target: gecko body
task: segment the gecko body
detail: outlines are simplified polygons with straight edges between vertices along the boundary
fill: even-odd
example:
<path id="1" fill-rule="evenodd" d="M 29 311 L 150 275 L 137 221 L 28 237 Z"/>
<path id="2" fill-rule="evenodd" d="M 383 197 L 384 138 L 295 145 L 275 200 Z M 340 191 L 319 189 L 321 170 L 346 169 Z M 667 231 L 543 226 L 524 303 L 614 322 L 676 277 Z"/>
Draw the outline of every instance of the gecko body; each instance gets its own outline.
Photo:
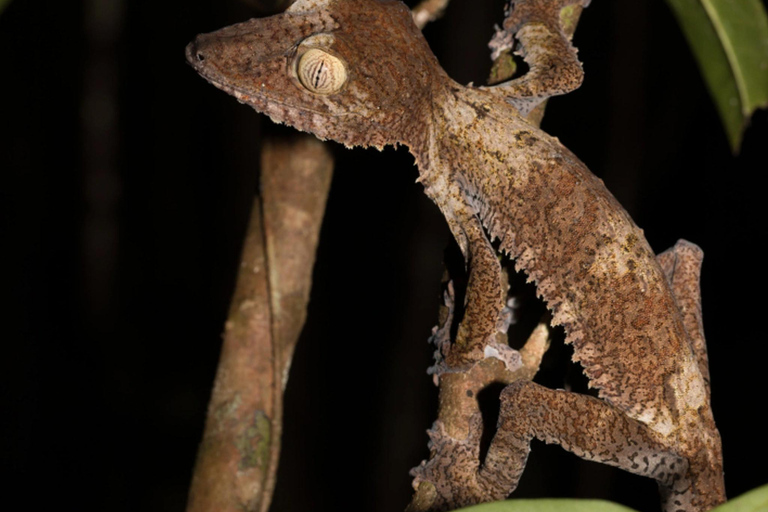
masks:
<path id="1" fill-rule="evenodd" d="M 487 458 L 464 490 L 437 488 L 462 498 L 434 509 L 503 498 L 516 486 L 532 436 L 559 444 L 585 458 L 605 462 L 658 480 L 665 510 L 706 510 L 725 500 L 720 442 L 709 404 L 709 380 L 698 296 L 698 276 L 702 251 L 685 241 L 656 258 L 640 230 L 599 179 L 559 141 L 529 123 L 523 116 L 542 98 L 578 87 L 582 77 L 574 51 L 553 19 L 564 2 L 518 1 L 514 31 L 526 47 L 531 76 L 494 87 L 465 87 L 451 80 L 440 66 L 401 1 L 298 0 L 284 14 L 252 20 L 197 37 L 187 48 L 187 60 L 209 82 L 278 122 L 351 146 L 406 145 L 414 156 L 426 194 L 439 206 L 470 265 L 494 260 L 493 239 L 536 284 L 539 293 L 553 313 L 553 324 L 563 326 L 569 343 L 600 399 L 550 390 L 529 382 L 512 384 L 504 393 L 499 428 Z M 483 358 L 484 340 L 469 340 L 449 364 L 468 364 Z M 536 62 L 538 58 L 563 59 L 562 75 L 549 77 Z M 536 44 L 553 43 L 551 55 L 537 55 Z M 559 425 L 550 416 L 574 419 Z M 417 480 L 430 480 L 429 474 L 417 471 Z M 483 281 L 472 285 L 482 293 Z"/>

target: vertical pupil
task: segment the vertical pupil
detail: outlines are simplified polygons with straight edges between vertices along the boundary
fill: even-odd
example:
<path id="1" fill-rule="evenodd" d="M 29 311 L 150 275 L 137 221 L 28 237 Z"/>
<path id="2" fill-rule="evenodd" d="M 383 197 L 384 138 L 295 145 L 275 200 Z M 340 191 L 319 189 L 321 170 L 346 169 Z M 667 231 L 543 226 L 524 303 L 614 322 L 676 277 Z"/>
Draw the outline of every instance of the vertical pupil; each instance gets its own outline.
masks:
<path id="1" fill-rule="evenodd" d="M 314 86 L 319 89 L 322 74 L 325 68 L 325 62 L 321 59 L 317 68 L 313 82 Z"/>
<path id="2" fill-rule="evenodd" d="M 338 91 L 346 79 L 346 72 L 340 60 L 320 50 L 312 48 L 303 54 L 298 61 L 296 72 L 301 84 L 312 92 L 319 94 L 329 94 Z"/>

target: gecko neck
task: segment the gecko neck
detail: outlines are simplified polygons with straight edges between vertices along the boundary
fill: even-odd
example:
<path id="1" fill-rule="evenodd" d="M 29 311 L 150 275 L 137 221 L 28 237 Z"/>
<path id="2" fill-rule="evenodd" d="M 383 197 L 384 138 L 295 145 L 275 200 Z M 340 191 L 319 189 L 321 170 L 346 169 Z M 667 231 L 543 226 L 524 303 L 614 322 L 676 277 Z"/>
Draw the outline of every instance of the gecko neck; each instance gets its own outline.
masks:
<path id="1" fill-rule="evenodd" d="M 447 180 L 456 180 L 466 194 L 482 202 L 485 192 L 479 190 L 483 169 L 502 167 L 509 169 L 504 163 L 517 150 L 511 135 L 520 131 L 535 132 L 537 137 L 550 137 L 526 122 L 512 105 L 486 90 L 470 86 L 465 87 L 449 79 L 439 88 L 433 88 L 428 120 L 422 127 L 421 139 L 404 141 L 409 147 L 419 167 L 420 181 L 425 184 L 427 194 L 436 202 L 435 193 L 430 191 L 431 186 L 441 186 Z"/>

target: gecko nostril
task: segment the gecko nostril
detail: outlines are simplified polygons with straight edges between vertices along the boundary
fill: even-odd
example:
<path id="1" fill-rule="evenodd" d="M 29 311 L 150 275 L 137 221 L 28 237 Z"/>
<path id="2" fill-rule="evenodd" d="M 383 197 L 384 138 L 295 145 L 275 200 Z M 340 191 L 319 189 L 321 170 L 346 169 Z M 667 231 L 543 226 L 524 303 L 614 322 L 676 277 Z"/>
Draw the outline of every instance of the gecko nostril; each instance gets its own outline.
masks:
<path id="1" fill-rule="evenodd" d="M 203 53 L 198 51 L 196 54 L 196 55 L 198 62 L 201 62 L 205 61 L 205 57 Z"/>

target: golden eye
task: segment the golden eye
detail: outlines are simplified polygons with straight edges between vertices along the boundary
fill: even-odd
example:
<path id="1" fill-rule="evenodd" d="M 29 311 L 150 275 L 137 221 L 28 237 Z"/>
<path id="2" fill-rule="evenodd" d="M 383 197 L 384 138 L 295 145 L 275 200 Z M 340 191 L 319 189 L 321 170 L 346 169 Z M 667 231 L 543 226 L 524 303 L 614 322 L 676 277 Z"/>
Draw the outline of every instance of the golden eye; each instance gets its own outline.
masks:
<path id="1" fill-rule="evenodd" d="M 346 68 L 343 62 L 338 58 L 319 49 L 313 48 L 307 51 L 300 57 L 297 68 L 297 74 L 300 81 L 306 88 L 312 92 L 319 94 L 331 94 L 337 92 L 344 84 L 347 78 Z"/>

